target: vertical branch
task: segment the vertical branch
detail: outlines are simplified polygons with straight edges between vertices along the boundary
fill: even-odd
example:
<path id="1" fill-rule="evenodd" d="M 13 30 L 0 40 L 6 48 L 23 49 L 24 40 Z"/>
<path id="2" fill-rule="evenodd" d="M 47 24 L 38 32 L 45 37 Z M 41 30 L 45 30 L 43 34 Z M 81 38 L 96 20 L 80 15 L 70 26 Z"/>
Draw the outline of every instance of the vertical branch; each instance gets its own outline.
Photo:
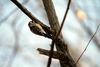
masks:
<path id="1" fill-rule="evenodd" d="M 53 40 L 54 38 L 54 37 L 58 31 L 60 32 L 62 30 L 59 30 L 60 27 L 59 26 L 59 22 L 54 8 L 53 4 L 51 0 L 43 0 L 44 5 L 46 10 L 49 21 L 49 23 L 51 27 L 55 32 L 53 35 Z M 58 51 L 65 53 L 66 53 L 66 59 L 62 60 L 60 60 L 61 67 L 77 67 L 73 65 L 75 64 L 73 63 L 75 63 L 71 56 L 70 56 L 67 45 L 63 40 L 63 38 L 61 34 L 60 35 L 58 38 L 59 33 L 58 34 L 56 37 L 58 37 L 55 43 L 56 43 L 57 52 Z M 35 23 L 37 23 L 41 24 L 46 28 L 48 29 L 48 26 L 44 25 L 43 23 L 33 16 L 31 12 L 30 12 L 22 5 L 16 0 L 11 0 L 14 4 L 24 12 L 31 20 L 35 21 Z M 62 26 L 61 29 L 63 26 L 62 24 Z"/>
<path id="2" fill-rule="evenodd" d="M 54 44 L 56 40 L 60 34 L 62 29 L 67 15 L 71 1 L 72 0 L 69 0 L 68 4 L 64 17 L 62 21 L 61 27 L 60 28 L 56 34 L 56 35 L 52 41 L 50 52 L 49 58 L 48 61 L 47 67 L 50 67 L 52 59 L 54 47 Z"/>
<path id="3" fill-rule="evenodd" d="M 51 52 L 50 52 L 50 57 L 49 58 L 48 64 L 47 67 L 50 67 L 50 64 L 51 64 L 51 58 L 53 54 L 54 43 L 56 41 L 56 38 L 58 38 L 58 36 L 60 33 L 63 26 L 69 8 L 69 6 L 68 6 L 68 8 L 66 9 L 66 12 L 64 18 L 63 19 L 61 27 L 59 26 L 59 22 L 52 2 L 52 0 L 43 0 L 43 4 L 44 4 L 44 6 L 47 13 L 47 15 L 49 20 L 49 23 L 51 27 L 55 31 L 55 34 L 54 35 L 56 35 L 53 40 L 53 38 L 52 45 L 51 45 Z M 74 66 L 74 62 L 70 55 L 68 51 L 65 51 L 65 49 L 61 47 L 65 47 L 65 45 L 68 46 L 64 43 L 64 40 L 62 44 L 60 44 L 56 42 L 56 48 L 57 48 L 57 51 L 62 51 L 63 53 L 66 53 L 66 55 L 68 56 L 68 58 L 70 58 L 69 61 L 68 60 L 65 60 L 65 62 L 68 61 L 69 63 L 65 64 L 62 61 L 60 61 L 61 67 L 68 67 L 68 66 L 71 66 L 71 67 L 76 67 L 76 66 Z M 60 39 L 63 39 L 62 36 L 60 35 Z M 70 5 L 70 0 L 69 2 L 68 5 Z M 60 48 L 59 46 L 61 46 Z M 61 50 L 61 48 L 63 49 Z M 56 34 L 56 33 L 58 33 Z M 59 29 L 60 28 L 60 29 Z M 67 49 L 68 50 L 68 49 Z M 67 53 L 66 53 L 67 52 Z M 71 61 L 71 62 L 70 62 Z"/>
<path id="4" fill-rule="evenodd" d="M 46 11 L 47 13 L 48 18 L 49 22 L 50 25 L 52 29 L 56 32 L 59 30 L 59 22 L 55 11 L 54 6 L 52 2 L 52 0 L 42 0 Z"/>

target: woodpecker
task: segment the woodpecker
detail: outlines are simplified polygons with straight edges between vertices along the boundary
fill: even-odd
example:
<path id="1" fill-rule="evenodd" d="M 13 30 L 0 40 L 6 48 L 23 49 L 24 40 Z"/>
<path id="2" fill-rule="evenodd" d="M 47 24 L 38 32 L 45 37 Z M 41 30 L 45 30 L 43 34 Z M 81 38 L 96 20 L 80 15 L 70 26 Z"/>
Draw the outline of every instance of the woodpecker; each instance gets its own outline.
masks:
<path id="1" fill-rule="evenodd" d="M 34 21 L 30 21 L 28 24 L 29 27 L 32 33 L 33 32 L 35 34 L 42 36 L 44 36 L 50 38 L 51 38 L 51 35 L 46 33 L 46 32 L 43 28 L 39 23 L 35 23 Z"/>

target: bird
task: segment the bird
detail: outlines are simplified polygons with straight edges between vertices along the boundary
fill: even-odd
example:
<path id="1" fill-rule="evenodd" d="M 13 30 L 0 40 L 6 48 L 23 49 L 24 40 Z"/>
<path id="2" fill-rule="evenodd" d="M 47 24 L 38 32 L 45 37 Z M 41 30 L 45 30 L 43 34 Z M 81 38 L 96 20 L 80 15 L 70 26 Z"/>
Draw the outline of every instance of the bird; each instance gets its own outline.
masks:
<path id="1" fill-rule="evenodd" d="M 51 34 L 47 34 L 47 33 L 40 24 L 33 21 L 30 21 L 28 24 L 29 27 L 32 33 L 42 36 L 50 38 L 52 37 Z"/>

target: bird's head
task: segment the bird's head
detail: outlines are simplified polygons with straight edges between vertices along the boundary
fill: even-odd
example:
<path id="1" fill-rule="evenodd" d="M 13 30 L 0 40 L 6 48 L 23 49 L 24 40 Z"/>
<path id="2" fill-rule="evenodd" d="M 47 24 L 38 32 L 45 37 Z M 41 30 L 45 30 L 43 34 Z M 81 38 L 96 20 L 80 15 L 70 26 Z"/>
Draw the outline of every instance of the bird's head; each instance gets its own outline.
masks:
<path id="1" fill-rule="evenodd" d="M 29 27 L 33 27 L 37 25 L 36 24 L 34 21 L 30 21 L 28 24 Z"/>

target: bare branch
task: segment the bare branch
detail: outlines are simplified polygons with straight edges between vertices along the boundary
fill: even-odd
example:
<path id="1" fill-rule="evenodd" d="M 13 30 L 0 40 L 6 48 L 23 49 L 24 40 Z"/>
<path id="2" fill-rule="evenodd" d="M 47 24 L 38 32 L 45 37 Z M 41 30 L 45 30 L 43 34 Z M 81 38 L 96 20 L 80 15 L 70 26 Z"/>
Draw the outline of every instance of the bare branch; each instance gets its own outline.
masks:
<path id="1" fill-rule="evenodd" d="M 61 28 L 59 27 L 59 22 L 58 22 L 58 19 L 52 2 L 52 0 L 43 0 L 43 4 L 44 4 L 44 6 L 47 13 L 47 15 L 49 20 L 49 23 L 51 27 L 55 32 L 54 36 L 57 35 L 57 38 L 60 38 L 62 41 L 61 43 L 57 39 L 55 43 L 56 43 L 56 48 L 57 48 L 57 51 L 61 51 L 61 52 L 64 52 L 64 54 L 66 54 L 70 60 L 68 62 L 71 62 L 71 63 L 64 64 L 62 61 L 59 62 L 61 63 L 61 67 L 68 67 L 68 66 L 75 67 L 75 66 L 73 66 L 74 65 L 74 62 L 71 56 L 70 55 L 67 46 L 63 40 L 63 38 L 61 34 L 59 37 L 58 36 L 60 33 L 58 35 L 56 33 L 59 31 L 59 28 Z M 49 67 L 51 63 L 51 60 L 49 59 L 47 67 Z M 53 54 L 53 48 L 54 48 L 54 46 L 51 47 L 51 49 L 52 51 L 51 51 L 52 53 L 49 54 Z M 63 19 L 63 23 L 65 21 L 65 18 Z M 66 48 L 65 48 L 65 45 L 66 45 Z M 55 39 L 55 37 L 53 37 Z M 54 44 L 54 42 L 52 42 Z M 67 14 L 67 11 L 66 11 Z M 65 50 L 65 49 L 67 49 Z M 51 57 L 53 57 L 51 56 Z M 69 9 L 69 8 L 68 8 Z M 62 26 L 63 27 L 63 26 Z M 65 61 L 66 61 L 66 60 Z"/>
<path id="2" fill-rule="evenodd" d="M 88 36 L 92 37 L 93 33 L 91 29 L 87 26 L 86 25 L 84 22 L 85 21 L 83 21 L 78 18 L 76 19 L 78 19 L 79 23 L 84 29 L 87 33 L 88 35 Z M 76 14 L 78 13 L 76 13 L 79 7 L 78 5 L 73 2 L 71 8 L 77 18 L 77 15 Z M 100 50 L 100 44 L 98 39 L 99 38 L 95 36 L 93 39 L 93 41 L 99 50 Z M 87 17 L 90 21 L 91 19 L 88 15 L 87 13 Z M 80 22 L 81 22 L 81 23 L 80 24 Z"/>
<path id="3" fill-rule="evenodd" d="M 52 41 L 51 46 L 50 53 L 48 61 L 47 67 L 50 67 L 52 58 L 54 46 L 54 44 L 56 40 L 60 34 L 61 31 L 65 21 L 65 19 L 67 15 L 71 1 L 72 0 L 69 0 L 67 9 L 66 10 L 63 20 L 61 26 L 56 35 Z M 65 53 L 66 53 L 66 52 L 65 51 Z"/>
<path id="4" fill-rule="evenodd" d="M 70 55 L 68 50 L 67 46 L 63 40 L 63 38 L 60 34 L 59 38 L 57 35 L 57 39 L 55 43 L 56 43 L 57 52 L 58 51 L 64 52 L 64 55 L 66 52 L 66 58 L 68 58 L 68 62 L 65 58 L 63 61 L 61 60 L 60 59 L 61 67 L 77 67 L 73 65 L 74 63 L 74 61 Z M 51 28 L 56 32 L 53 34 L 52 33 L 53 37 L 54 39 L 54 37 L 59 30 L 60 27 L 59 26 L 58 17 L 57 19 L 56 13 L 54 9 L 54 8 L 53 4 L 51 0 L 42 0 L 46 2 L 45 5 L 45 7 L 46 5 L 48 9 L 47 9 L 46 13 L 47 12 L 48 17 L 50 24 Z M 40 24 L 43 28 L 48 30 L 49 32 L 50 27 L 49 27 L 44 24 L 39 20 L 33 16 L 31 12 L 30 12 L 22 5 L 16 0 L 11 0 L 12 2 L 18 6 L 18 8 L 20 8 L 30 19 L 36 23 Z M 50 7 L 48 7 L 48 6 L 49 6 Z M 62 27 L 63 27 L 63 26 L 62 25 Z M 58 41 L 60 42 L 57 42 Z M 66 46 L 66 47 L 65 48 L 65 46 Z"/>
<path id="5" fill-rule="evenodd" d="M 21 9 L 30 19 L 36 23 L 40 24 L 43 28 L 44 29 L 45 29 L 49 31 L 50 31 L 50 27 L 46 26 L 48 25 L 42 24 L 44 23 L 39 20 L 33 15 L 32 14 L 32 13 L 28 11 L 25 7 L 16 0 L 11 0 L 19 9 L 20 7 L 20 11 Z"/>
<path id="6" fill-rule="evenodd" d="M 32 14 L 31 12 L 30 12 L 22 5 L 16 0 L 11 0 L 14 4 L 24 12 L 29 18 L 33 20 L 36 19 Z"/>
<path id="7" fill-rule="evenodd" d="M 97 26 L 97 28 L 95 32 L 87 44 L 84 50 L 80 56 L 79 57 L 75 64 L 76 65 L 83 55 L 88 47 L 90 43 L 96 34 L 99 28 L 100 24 Z"/>
<path id="8" fill-rule="evenodd" d="M 51 56 L 55 59 L 57 59 L 64 60 L 66 57 L 66 55 L 61 52 L 55 51 L 53 51 L 53 56 Z M 41 48 L 36 49 L 38 50 L 40 54 L 46 55 L 49 56 L 50 50 L 46 50 Z"/>

